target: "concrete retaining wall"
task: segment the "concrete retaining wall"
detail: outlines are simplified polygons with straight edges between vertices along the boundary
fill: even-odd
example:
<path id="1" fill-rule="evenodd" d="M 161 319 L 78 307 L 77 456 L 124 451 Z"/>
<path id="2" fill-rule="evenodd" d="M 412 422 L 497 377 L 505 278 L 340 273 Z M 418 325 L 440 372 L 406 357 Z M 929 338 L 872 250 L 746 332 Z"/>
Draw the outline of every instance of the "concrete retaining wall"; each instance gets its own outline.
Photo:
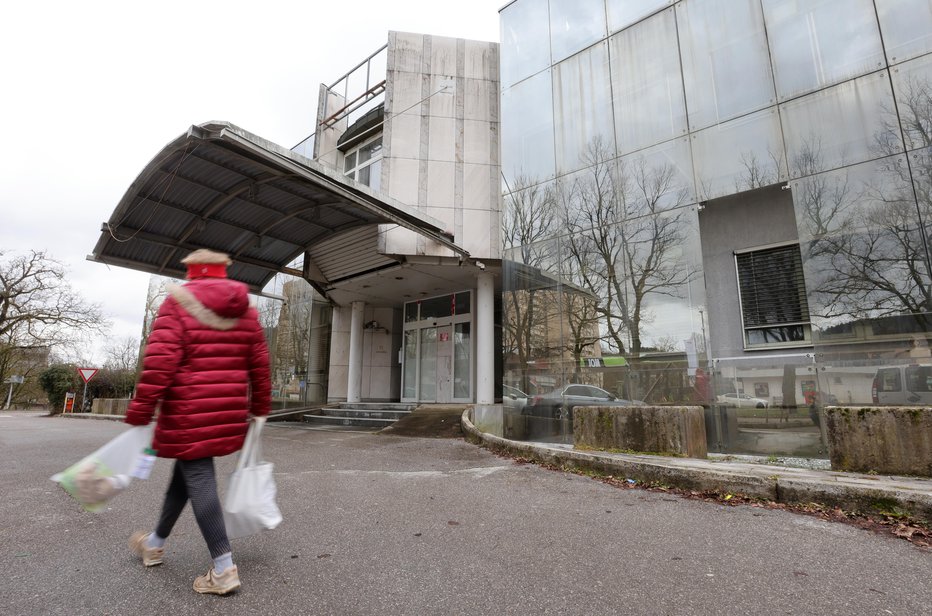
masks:
<path id="1" fill-rule="evenodd" d="M 577 470 L 628 478 L 646 485 L 668 486 L 683 490 L 738 495 L 789 504 L 819 504 L 852 512 L 888 515 L 892 512 L 905 513 L 927 524 L 932 523 L 932 495 L 926 479 L 899 478 L 881 483 L 871 476 L 760 465 L 721 462 L 685 458 L 572 450 L 555 445 L 514 441 L 479 431 L 472 423 L 467 409 L 461 419 L 466 439 L 496 452 L 554 466 L 568 471 Z"/>
<path id="2" fill-rule="evenodd" d="M 125 416 L 130 400 L 131 399 L 105 399 L 97 398 L 92 401 L 91 414 L 116 415 L 120 415 Z"/>
<path id="3" fill-rule="evenodd" d="M 574 407 L 573 431 L 575 447 L 670 455 L 707 458 L 707 442 L 703 407 L 669 406 L 633 406 L 629 407 Z"/>
<path id="4" fill-rule="evenodd" d="M 932 408 L 908 407 L 827 407 L 825 411 L 827 435 L 832 470 L 842 471 L 871 472 L 888 474 L 932 477 Z"/>

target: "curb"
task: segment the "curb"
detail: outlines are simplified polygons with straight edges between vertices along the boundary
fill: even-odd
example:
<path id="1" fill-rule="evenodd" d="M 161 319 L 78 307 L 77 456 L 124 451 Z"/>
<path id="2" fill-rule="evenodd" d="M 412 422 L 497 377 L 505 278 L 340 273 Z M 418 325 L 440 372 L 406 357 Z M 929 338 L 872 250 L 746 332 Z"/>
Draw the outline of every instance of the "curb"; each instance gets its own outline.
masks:
<path id="1" fill-rule="evenodd" d="M 831 471 L 816 471 L 758 464 L 719 462 L 696 459 L 664 457 L 645 454 L 615 454 L 581 451 L 537 443 L 514 441 L 479 431 L 471 421 L 468 410 L 462 414 L 462 427 L 467 440 L 495 452 L 520 456 L 568 470 L 592 471 L 632 479 L 640 483 L 670 486 L 684 490 L 736 495 L 791 505 L 817 504 L 856 513 L 879 515 L 904 514 L 916 520 L 932 525 L 932 479 L 908 477 L 880 476 Z"/>
<path id="2" fill-rule="evenodd" d="M 70 418 L 91 419 L 117 421 L 121 421 L 125 420 L 125 415 L 112 415 L 88 413 L 60 413 L 53 416 L 54 417 Z"/>

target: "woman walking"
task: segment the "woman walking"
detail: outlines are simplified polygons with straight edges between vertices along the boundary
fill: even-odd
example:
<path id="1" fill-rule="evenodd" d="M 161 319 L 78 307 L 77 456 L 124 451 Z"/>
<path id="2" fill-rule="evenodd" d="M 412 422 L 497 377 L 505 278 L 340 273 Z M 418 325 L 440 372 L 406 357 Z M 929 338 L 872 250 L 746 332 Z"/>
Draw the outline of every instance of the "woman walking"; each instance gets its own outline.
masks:
<path id="1" fill-rule="evenodd" d="M 228 455 L 242 448 L 250 417 L 264 418 L 270 410 L 270 381 L 268 348 L 255 308 L 250 308 L 246 285 L 226 278 L 226 267 L 232 263 L 227 255 L 201 248 L 182 260 L 188 271 L 188 283 L 168 286 L 168 296 L 159 309 L 147 344 L 135 397 L 128 408 L 125 422 L 134 425 L 148 425 L 159 405 L 153 444 L 157 456 L 176 460 L 155 531 L 133 533 L 129 545 L 147 567 L 163 564 L 164 544 L 188 500 L 214 563 L 205 575 L 196 578 L 193 587 L 198 593 L 227 594 L 241 587 L 225 527 L 216 484 L 214 457 Z"/>

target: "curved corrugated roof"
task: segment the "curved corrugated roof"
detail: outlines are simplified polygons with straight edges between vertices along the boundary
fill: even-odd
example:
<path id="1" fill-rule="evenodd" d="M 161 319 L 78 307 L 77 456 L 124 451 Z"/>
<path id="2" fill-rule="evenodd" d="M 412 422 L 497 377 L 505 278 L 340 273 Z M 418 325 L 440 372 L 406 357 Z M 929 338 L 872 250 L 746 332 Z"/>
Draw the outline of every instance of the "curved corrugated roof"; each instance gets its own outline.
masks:
<path id="1" fill-rule="evenodd" d="M 302 275 L 323 292 L 336 277 L 343 279 L 398 263 L 381 254 L 359 254 L 359 259 L 342 260 L 328 273 L 328 264 L 314 262 L 313 248 L 375 233 L 376 224 L 392 223 L 408 228 L 449 248 L 462 258 L 470 256 L 443 231 L 442 223 L 356 183 L 300 155 L 225 122 L 212 122 L 194 126 L 169 144 L 141 171 L 101 230 L 101 235 L 88 259 L 183 279 L 186 269 L 179 260 L 198 247 L 228 252 L 235 263 L 228 270 L 229 277 L 246 283 L 254 291 L 260 291 L 277 272 Z M 287 266 L 304 254 L 304 272 L 296 272 Z"/>

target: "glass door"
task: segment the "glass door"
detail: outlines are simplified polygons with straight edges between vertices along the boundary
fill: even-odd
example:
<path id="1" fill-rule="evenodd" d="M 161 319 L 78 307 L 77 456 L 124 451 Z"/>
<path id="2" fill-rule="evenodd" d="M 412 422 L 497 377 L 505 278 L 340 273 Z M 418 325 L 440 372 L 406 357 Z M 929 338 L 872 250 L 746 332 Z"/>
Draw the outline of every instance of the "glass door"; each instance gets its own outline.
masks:
<path id="1" fill-rule="evenodd" d="M 437 402 L 437 356 L 438 328 L 434 327 L 420 329 L 419 386 L 418 400 L 424 402 Z"/>
<path id="2" fill-rule="evenodd" d="M 402 361 L 402 401 L 439 403 L 456 402 L 470 402 L 473 398 L 473 358 L 471 330 L 471 293 L 467 291 L 406 304 Z"/>

